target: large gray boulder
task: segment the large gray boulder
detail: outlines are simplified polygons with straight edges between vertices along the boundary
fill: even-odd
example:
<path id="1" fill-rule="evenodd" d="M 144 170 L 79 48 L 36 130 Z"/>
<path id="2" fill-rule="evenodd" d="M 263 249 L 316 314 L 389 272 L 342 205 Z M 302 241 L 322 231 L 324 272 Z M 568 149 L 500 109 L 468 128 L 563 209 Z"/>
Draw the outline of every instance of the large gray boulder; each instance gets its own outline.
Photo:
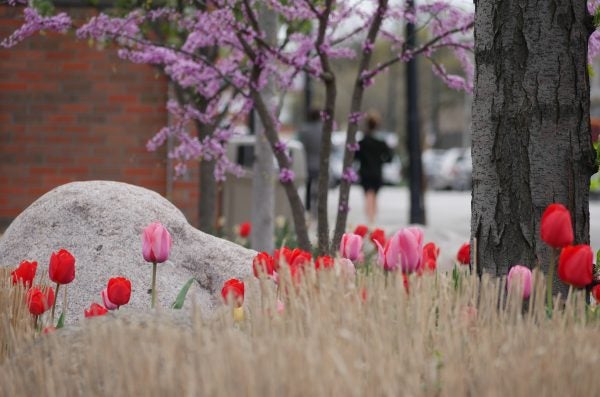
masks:
<path id="1" fill-rule="evenodd" d="M 160 221 L 171 233 L 173 243 L 170 260 L 158 265 L 157 286 L 159 306 L 168 307 L 174 300 L 179 290 L 189 278 L 194 277 L 198 281 L 190 290 L 185 304 L 189 307 L 193 300 L 207 313 L 219 305 L 220 289 L 224 281 L 233 277 L 246 277 L 251 271 L 251 263 L 255 252 L 204 233 L 191 226 L 181 212 L 167 200 L 153 191 L 124 183 L 105 181 L 72 182 L 56 188 L 42 196 L 15 219 L 0 240 L 0 266 L 15 266 L 25 259 L 38 261 L 37 279 L 48 280 L 47 271 L 51 253 L 65 247 L 76 257 L 76 278 L 68 287 L 68 303 L 67 322 L 74 322 L 82 318 L 84 310 L 93 302 L 102 303 L 101 294 L 110 277 L 121 276 L 129 278 L 132 283 L 132 296 L 128 308 L 139 309 L 149 308 L 152 265 L 144 261 L 141 251 L 141 235 L 144 228 L 153 221 Z M 62 292 L 57 301 L 62 304 Z"/>

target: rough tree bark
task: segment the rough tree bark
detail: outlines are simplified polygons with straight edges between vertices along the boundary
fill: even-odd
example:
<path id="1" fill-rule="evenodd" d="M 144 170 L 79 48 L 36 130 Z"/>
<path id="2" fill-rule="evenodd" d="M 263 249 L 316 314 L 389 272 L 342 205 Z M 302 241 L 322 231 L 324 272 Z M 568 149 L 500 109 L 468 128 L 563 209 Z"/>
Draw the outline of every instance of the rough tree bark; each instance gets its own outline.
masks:
<path id="1" fill-rule="evenodd" d="M 505 275 L 512 264 L 521 263 L 531 267 L 539 265 L 546 271 L 550 260 L 550 250 L 540 239 L 540 217 L 547 205 L 554 202 L 562 203 L 570 209 L 573 221 L 576 243 L 589 243 L 589 179 L 595 169 L 589 122 L 590 92 L 587 65 L 587 45 L 593 26 L 584 0 L 525 1 L 477 0 L 476 5 L 475 32 L 476 77 L 473 106 L 473 181 L 471 239 L 477 239 L 477 252 L 472 252 L 472 259 L 477 259 L 478 271 L 500 276 Z M 556 291 L 565 289 L 555 280 Z"/>
<path id="2" fill-rule="evenodd" d="M 198 200 L 198 228 L 202 231 L 211 234 L 215 232 L 216 219 L 215 215 L 216 211 L 216 199 L 217 185 L 214 174 L 215 161 L 203 160 L 199 162 L 199 188 L 200 196 Z M 191 94 L 175 83 L 174 89 L 177 100 L 182 106 L 193 101 L 194 105 L 202 112 L 205 111 L 208 103 L 204 98 L 200 97 L 193 99 Z M 196 120 L 195 125 L 197 131 L 198 139 L 201 141 L 206 137 L 210 136 L 214 131 L 215 126 L 204 124 Z M 204 55 L 210 56 L 212 60 L 216 59 L 216 49 L 210 53 L 205 52 Z"/>
<path id="3" fill-rule="evenodd" d="M 336 219 L 336 224 L 331 249 L 332 253 L 338 249 L 342 237 L 345 231 L 349 207 L 349 199 L 351 183 L 350 181 L 342 179 L 340 185 L 340 190 L 338 202 L 338 211 Z M 362 51 L 357 72 L 351 99 L 350 114 L 355 114 L 361 111 L 363 97 L 365 89 L 365 78 L 363 74 L 369 67 L 372 56 L 372 51 Z M 354 151 L 347 148 L 356 144 L 356 134 L 358 130 L 358 119 L 352 117 L 348 124 L 343 163 L 343 170 L 350 168 L 354 160 Z M 367 45 L 371 45 L 375 42 L 383 21 L 384 16 L 388 6 L 388 0 L 379 0 L 377 13 L 369 29 L 365 42 Z"/>
<path id="4" fill-rule="evenodd" d="M 265 128 L 259 117 L 256 130 L 254 175 L 252 186 L 252 220 L 251 247 L 258 251 L 272 252 L 274 248 L 274 225 L 275 187 L 274 183 L 275 175 L 271 146 L 265 134 Z M 267 42 L 272 43 L 276 42 L 277 14 L 262 6 L 257 14 Z M 273 82 L 271 80 L 263 89 L 262 95 L 268 103 L 273 103 L 275 98 Z"/>

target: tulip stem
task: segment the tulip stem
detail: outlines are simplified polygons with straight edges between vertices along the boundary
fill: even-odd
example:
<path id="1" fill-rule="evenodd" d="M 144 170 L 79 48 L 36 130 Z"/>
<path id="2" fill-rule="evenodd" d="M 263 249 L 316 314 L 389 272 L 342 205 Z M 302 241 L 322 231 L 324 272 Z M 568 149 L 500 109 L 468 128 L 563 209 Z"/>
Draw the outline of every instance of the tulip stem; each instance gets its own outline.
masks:
<path id="1" fill-rule="evenodd" d="M 51 324 L 54 325 L 56 303 L 58 299 L 58 294 L 60 285 L 57 281 L 56 286 L 55 297 L 52 308 L 51 315 Z"/>
<path id="2" fill-rule="evenodd" d="M 550 265 L 547 276 L 547 292 L 546 290 L 547 296 L 547 310 L 551 313 L 553 309 L 553 295 L 552 291 L 553 287 L 554 272 L 556 265 L 556 257 L 557 249 L 552 248 L 552 251 L 550 261 Z"/>
<path id="3" fill-rule="evenodd" d="M 152 285 L 152 293 L 151 297 L 152 297 L 151 307 L 153 308 L 155 307 L 156 297 L 156 279 L 157 263 L 153 261 Z"/>

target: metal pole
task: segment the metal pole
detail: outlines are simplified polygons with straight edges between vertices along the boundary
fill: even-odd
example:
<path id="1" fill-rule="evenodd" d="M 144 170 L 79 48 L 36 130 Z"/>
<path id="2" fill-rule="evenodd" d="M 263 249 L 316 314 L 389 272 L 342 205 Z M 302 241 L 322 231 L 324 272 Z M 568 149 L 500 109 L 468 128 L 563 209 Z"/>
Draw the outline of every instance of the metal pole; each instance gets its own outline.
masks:
<path id="1" fill-rule="evenodd" d="M 310 74 L 306 71 L 304 74 L 305 83 L 304 81 L 304 104 L 305 116 L 305 120 L 309 121 L 312 105 L 312 101 L 313 93 Z"/>
<path id="2" fill-rule="evenodd" d="M 413 57 L 406 63 L 407 127 L 407 144 L 409 155 L 409 173 L 410 195 L 410 224 L 425 224 L 425 213 L 423 191 L 423 186 L 421 154 L 421 144 L 419 126 L 418 101 L 418 93 L 417 60 Z M 408 52 L 415 47 L 416 38 L 415 27 L 412 22 L 407 22 L 406 27 L 406 45 Z M 415 11 L 414 0 L 407 0 L 407 9 Z"/>

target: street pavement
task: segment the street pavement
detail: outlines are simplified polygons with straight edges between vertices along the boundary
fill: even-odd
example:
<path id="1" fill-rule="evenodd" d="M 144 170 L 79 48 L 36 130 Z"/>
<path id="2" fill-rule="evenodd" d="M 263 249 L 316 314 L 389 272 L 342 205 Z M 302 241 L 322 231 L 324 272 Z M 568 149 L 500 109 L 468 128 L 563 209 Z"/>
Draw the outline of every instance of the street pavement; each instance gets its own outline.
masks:
<path id="1" fill-rule="evenodd" d="M 470 213 L 471 195 L 470 191 L 465 192 L 449 191 L 428 191 L 425 196 L 426 214 L 425 241 L 434 241 L 440 246 L 442 253 L 441 262 L 450 265 L 453 257 L 461 244 L 469 240 L 470 230 Z M 383 187 L 378 196 L 378 214 L 374 226 L 383 228 L 388 233 L 396 232 L 399 228 L 409 226 L 409 190 L 404 187 Z M 348 228 L 352 229 L 358 224 L 367 224 L 364 212 L 364 195 L 362 189 L 358 186 L 352 186 L 350 196 L 350 210 L 348 218 Z M 595 251 L 600 249 L 600 200 L 590 201 L 591 235 L 591 244 Z M 335 189 L 330 191 L 328 204 L 330 227 L 333 227 L 337 210 L 339 190 Z"/>

